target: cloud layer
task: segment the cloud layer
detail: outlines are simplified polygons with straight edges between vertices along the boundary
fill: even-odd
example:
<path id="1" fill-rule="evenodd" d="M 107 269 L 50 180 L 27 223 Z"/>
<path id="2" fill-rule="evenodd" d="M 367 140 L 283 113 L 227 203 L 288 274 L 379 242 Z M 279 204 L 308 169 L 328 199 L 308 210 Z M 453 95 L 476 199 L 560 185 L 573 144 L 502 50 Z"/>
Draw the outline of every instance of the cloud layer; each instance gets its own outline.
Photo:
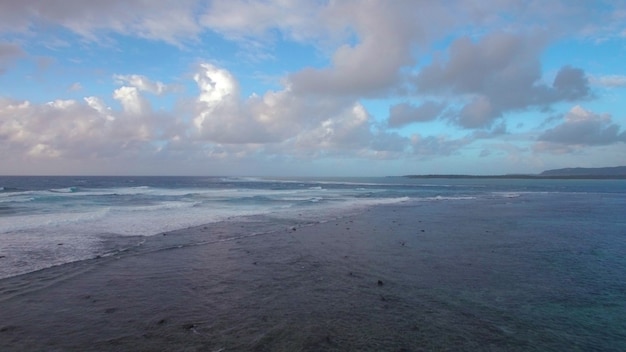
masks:
<path id="1" fill-rule="evenodd" d="M 164 0 L 56 1 L 0 1 L 0 79 L 27 69 L 28 63 L 46 60 L 52 65 L 67 65 L 68 58 L 55 57 L 55 50 L 45 51 L 35 43 L 49 40 L 80 48 L 96 46 L 102 51 L 133 53 L 134 48 L 125 46 L 127 38 L 148 45 L 162 45 L 188 59 L 185 71 L 162 73 L 157 54 L 148 66 L 93 79 L 111 90 L 89 91 L 95 84 L 74 76 L 67 94 L 37 99 L 5 92 L 0 98 L 0 157 L 15 164 L 46 160 L 176 160 L 187 159 L 201 162 L 255 160 L 314 160 L 322 158 L 419 162 L 474 153 L 485 157 L 499 154 L 497 150 L 485 152 L 485 142 L 496 138 L 502 154 L 525 151 L 529 160 L 544 154 L 579 152 L 584 149 L 612 146 L 625 148 L 624 117 L 583 107 L 601 99 L 599 88 L 614 91 L 626 86 L 625 72 L 588 72 L 595 67 L 573 57 L 562 56 L 545 64 L 550 48 L 561 41 L 578 41 L 586 43 L 623 42 L 625 5 L 618 2 L 552 1 L 548 7 L 543 1 L 466 1 L 435 2 L 367 0 L 325 1 Z M 250 74 L 243 74 L 237 63 L 225 60 L 214 47 L 223 41 L 236 47 L 238 53 L 254 52 L 260 72 L 265 62 L 278 66 L 289 61 L 291 69 L 282 71 L 272 88 L 250 82 Z M 280 48 L 284 44 L 306 48 L 317 57 L 293 64 Z M 556 125 L 542 122 L 560 112 L 562 117 Z M 154 102 L 169 101 L 165 110 Z"/>

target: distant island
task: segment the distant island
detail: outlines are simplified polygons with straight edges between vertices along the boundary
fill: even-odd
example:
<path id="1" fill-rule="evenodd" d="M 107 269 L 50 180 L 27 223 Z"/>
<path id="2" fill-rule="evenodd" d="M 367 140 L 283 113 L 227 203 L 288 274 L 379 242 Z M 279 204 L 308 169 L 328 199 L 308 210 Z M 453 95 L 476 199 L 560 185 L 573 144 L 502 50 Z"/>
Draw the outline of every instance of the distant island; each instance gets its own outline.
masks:
<path id="1" fill-rule="evenodd" d="M 415 175 L 407 175 L 404 177 L 413 178 L 468 178 L 491 179 L 626 179 L 626 166 L 619 166 L 617 167 L 587 168 L 567 168 L 547 170 L 537 174 L 516 174 L 494 175 L 473 175 L 443 174 Z"/>

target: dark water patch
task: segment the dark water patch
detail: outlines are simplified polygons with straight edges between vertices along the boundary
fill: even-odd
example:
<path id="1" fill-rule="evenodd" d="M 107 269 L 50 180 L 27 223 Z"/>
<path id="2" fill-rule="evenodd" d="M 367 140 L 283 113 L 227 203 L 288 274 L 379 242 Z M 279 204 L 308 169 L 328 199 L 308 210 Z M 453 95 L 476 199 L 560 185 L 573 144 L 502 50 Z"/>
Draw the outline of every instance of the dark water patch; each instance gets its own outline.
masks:
<path id="1" fill-rule="evenodd" d="M 0 205 L 0 216 L 7 215 L 13 215 L 19 213 L 19 209 L 18 207 L 10 206 Z"/>
<path id="2" fill-rule="evenodd" d="M 375 208 L 356 216 L 335 218 L 323 223 L 281 218 L 278 214 L 221 222 L 148 237 L 139 245 L 104 258 L 73 264 L 0 281 L 0 309 L 3 313 L 3 326 L 29 327 L 1 332 L 0 350 L 43 350 L 52 344 L 63 350 L 85 350 L 332 351 L 622 351 L 626 329 L 624 262 L 626 248 L 622 201 L 597 197 L 546 197 L 527 197 L 519 201 L 486 199 L 463 202 L 410 203 Z M 603 211 L 584 212 L 588 208 L 599 208 Z"/>

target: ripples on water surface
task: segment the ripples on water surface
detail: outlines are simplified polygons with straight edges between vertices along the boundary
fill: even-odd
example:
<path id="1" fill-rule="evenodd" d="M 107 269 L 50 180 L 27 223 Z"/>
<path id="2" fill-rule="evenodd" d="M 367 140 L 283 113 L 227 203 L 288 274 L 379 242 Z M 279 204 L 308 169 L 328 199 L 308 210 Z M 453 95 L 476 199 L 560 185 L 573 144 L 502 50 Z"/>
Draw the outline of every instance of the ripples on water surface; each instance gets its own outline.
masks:
<path id="1" fill-rule="evenodd" d="M 618 180 L 436 180 L 400 178 L 350 179 L 279 179 L 172 177 L 0 177 L 0 277 L 7 277 L 58 264 L 99 256 L 142 244 L 150 249 L 187 247 L 186 257 L 169 256 L 171 260 L 152 264 L 139 273 L 124 267 L 111 283 L 116 290 L 147 304 L 143 287 L 154 287 L 149 314 L 163 314 L 172 303 L 172 287 L 179 287 L 184 301 L 160 321 L 192 327 L 195 333 L 208 337 L 203 346 L 264 350 L 314 349 L 341 350 L 342 346 L 360 350 L 470 350 L 543 350 L 626 351 L 626 194 L 626 182 Z M 192 298 L 232 327 L 185 321 L 206 310 L 187 304 Z M 157 234 L 214 222 L 207 230 L 197 231 L 192 235 L 153 236 Z M 207 250 L 195 243 L 227 249 L 207 257 Z M 354 224 L 348 214 L 367 214 Z M 124 285 L 124 274 L 131 281 L 146 285 Z M 395 208 L 371 208 L 380 204 L 395 204 Z M 151 256 L 136 256 L 137 265 Z M 190 329 L 167 330 L 178 335 Z M 210 277 L 201 273 L 208 268 L 214 271 Z M 158 281 L 161 276 L 177 283 Z M 59 296 L 71 300 L 71 292 Z"/>

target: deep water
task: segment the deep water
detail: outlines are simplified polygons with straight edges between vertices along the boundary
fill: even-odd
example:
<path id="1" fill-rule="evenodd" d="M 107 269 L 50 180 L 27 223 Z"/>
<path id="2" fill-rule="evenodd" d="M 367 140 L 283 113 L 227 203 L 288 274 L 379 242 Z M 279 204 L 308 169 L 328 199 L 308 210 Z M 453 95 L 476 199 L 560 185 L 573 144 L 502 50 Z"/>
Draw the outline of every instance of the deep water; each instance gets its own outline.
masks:
<path id="1" fill-rule="evenodd" d="M 297 202 L 285 208 L 225 219 L 204 225 L 140 237 L 142 244 L 105 257 L 72 263 L 0 280 L 0 350 L 12 351 L 56 349 L 77 351 L 156 350 L 264 351 L 626 351 L 626 196 L 624 181 L 414 180 L 394 179 L 359 182 L 353 180 L 280 180 L 244 189 L 242 202 Z M 184 187 L 183 197 L 195 197 L 205 189 Z M 377 203 L 359 203 L 358 198 L 375 199 Z M 173 189 L 160 186 L 157 197 Z M 392 204 L 381 204 L 380 200 L 393 200 Z M 139 187 L 156 187 L 144 183 Z"/>

